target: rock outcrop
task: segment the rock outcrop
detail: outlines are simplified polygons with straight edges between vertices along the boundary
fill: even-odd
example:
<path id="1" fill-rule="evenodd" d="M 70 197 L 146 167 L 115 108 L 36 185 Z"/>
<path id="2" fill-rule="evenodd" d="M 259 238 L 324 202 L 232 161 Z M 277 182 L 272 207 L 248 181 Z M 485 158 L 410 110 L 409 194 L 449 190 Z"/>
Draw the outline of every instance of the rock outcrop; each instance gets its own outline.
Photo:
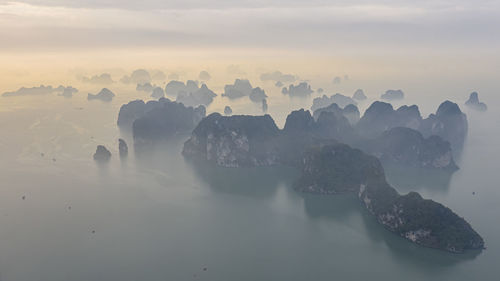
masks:
<path id="1" fill-rule="evenodd" d="M 151 93 L 155 87 L 155 86 L 150 83 L 151 82 L 147 82 L 142 84 L 141 83 L 137 84 L 136 89 L 138 91 L 142 91 L 147 93 Z"/>
<path id="2" fill-rule="evenodd" d="M 190 139 L 184 143 L 183 155 L 192 158 L 210 162 L 220 166 L 228 167 L 261 166 L 279 164 L 278 146 L 275 144 L 280 132 L 274 121 L 269 115 L 259 116 L 250 116 L 234 115 L 229 117 L 225 117 L 217 113 L 213 113 L 202 120 L 194 130 Z"/>
<path id="3" fill-rule="evenodd" d="M 71 98 L 73 95 L 74 94 L 78 92 L 78 89 L 75 88 L 71 86 L 67 86 L 69 87 L 64 87 L 64 88 L 61 94 L 58 95 L 60 95 L 67 98 Z"/>
<path id="4" fill-rule="evenodd" d="M 266 138 L 266 142 L 275 145 L 268 150 L 268 155 L 272 155 L 272 159 L 255 161 L 256 165 L 260 163 L 293 165 L 297 161 L 301 151 L 314 144 L 321 144 L 340 141 L 360 148 L 380 158 L 384 164 L 396 165 L 410 169 L 421 169 L 438 170 L 451 173 L 457 169 L 451 151 L 449 143 L 436 136 L 425 139 L 420 132 L 409 128 L 397 127 L 383 133 L 376 138 L 362 138 L 351 125 L 338 106 L 337 110 L 327 111 L 321 111 L 316 121 L 309 112 L 303 109 L 291 112 L 287 117 L 283 130 L 274 130 L 271 138 Z M 255 133 L 261 130 L 265 131 L 264 122 L 260 123 L 252 121 L 259 116 L 240 116 L 224 117 L 216 114 L 210 118 L 204 119 L 193 132 L 189 146 L 185 145 L 186 151 L 185 155 L 189 157 L 197 152 L 203 151 L 203 155 L 194 157 L 207 160 L 206 148 L 200 147 L 194 150 L 193 147 L 206 145 L 206 139 L 211 138 L 207 132 L 216 127 L 225 136 L 220 138 L 224 143 L 215 144 L 219 139 L 212 139 L 211 147 L 225 147 L 226 149 L 215 150 L 209 159 L 234 159 L 239 164 L 237 160 L 241 153 L 233 154 L 232 147 L 238 147 L 237 141 L 249 139 L 247 134 L 233 133 L 233 128 L 241 124 L 253 124 Z M 232 162 L 223 160 L 215 162 L 222 166 Z M 241 163 L 252 163 L 242 159 Z M 262 148 L 268 144 L 259 144 Z M 229 145 L 232 140 L 235 144 Z M 259 140 L 253 137 L 253 141 Z M 231 167 L 237 164 L 231 163 Z M 267 115 L 266 120 L 271 118 Z"/>
<path id="5" fill-rule="evenodd" d="M 164 90 L 160 87 L 155 87 L 152 92 L 151 97 L 157 99 L 163 98 L 164 96 Z"/>
<path id="6" fill-rule="evenodd" d="M 119 141 L 119 154 L 121 158 L 126 158 L 128 155 L 128 146 L 124 139 L 123 141 L 123 139 L 120 138 Z"/>
<path id="7" fill-rule="evenodd" d="M 106 147 L 102 145 L 98 145 L 95 154 L 93 155 L 93 159 L 96 161 L 101 162 L 105 162 L 109 161 L 111 157 L 111 153 L 110 152 Z"/>
<path id="8" fill-rule="evenodd" d="M 338 114 L 340 114 L 347 118 L 347 119 L 352 126 L 353 126 L 359 121 L 360 117 L 360 113 L 358 109 L 355 105 L 350 104 L 348 105 L 344 108 L 343 109 L 339 107 L 336 103 L 334 103 L 324 108 L 320 108 L 314 111 L 313 115 L 316 120 L 317 120 L 322 111 L 323 112 L 334 112 Z"/>
<path id="9" fill-rule="evenodd" d="M 357 89 L 354 93 L 352 98 L 355 100 L 360 100 L 358 101 L 366 100 L 367 98 L 362 89 Z"/>
<path id="10" fill-rule="evenodd" d="M 92 100 L 97 99 L 105 102 L 109 102 L 112 101 L 112 100 L 115 95 L 113 92 L 106 88 L 104 88 L 97 94 L 93 94 L 89 93 L 87 98 L 88 100 Z"/>
<path id="11" fill-rule="evenodd" d="M 268 100 L 264 99 L 262 101 L 262 111 L 265 113 L 267 113 L 268 110 L 268 106 L 267 101 Z"/>
<path id="12" fill-rule="evenodd" d="M 171 102 L 165 99 L 161 99 L 161 101 L 156 102 L 149 106 L 146 106 L 146 109 L 150 108 L 150 110 L 146 110 L 142 115 L 133 121 L 132 128 L 133 137 L 135 141 L 141 140 L 146 141 L 155 141 L 168 139 L 174 136 L 191 132 L 205 115 L 206 111 L 204 106 L 200 106 L 195 108 L 191 107 L 187 107 L 180 103 L 175 102 Z"/>
<path id="13" fill-rule="evenodd" d="M 423 120 L 420 125 L 419 130 L 426 137 L 434 135 L 440 136 L 443 139 L 450 142 L 452 150 L 455 156 L 458 156 L 462 150 L 468 131 L 468 123 L 466 115 L 461 111 L 457 104 L 449 101 L 444 101 L 439 107 L 435 114 L 430 114 L 429 117 Z"/>
<path id="14" fill-rule="evenodd" d="M 177 96 L 176 102 L 182 103 L 186 106 L 190 106 L 195 107 L 201 105 L 206 106 L 210 104 L 217 95 L 204 84 L 200 88 L 192 89 L 188 89 L 191 87 L 186 87 L 185 91 L 180 91 Z"/>
<path id="15" fill-rule="evenodd" d="M 484 249 L 484 239 L 463 219 L 444 206 L 431 200 L 425 200 L 418 193 L 412 192 L 406 195 L 401 195 L 386 182 L 383 168 L 378 159 L 343 144 L 336 144 L 312 148 L 303 155 L 302 176 L 295 182 L 295 188 L 301 191 L 325 194 L 330 194 L 350 192 L 357 194 L 363 204 L 386 229 L 414 243 L 424 246 L 457 253 L 470 249 Z"/>
<path id="16" fill-rule="evenodd" d="M 390 101 L 393 100 L 399 100 L 404 99 L 404 93 L 403 91 L 399 89 L 400 90 L 388 90 L 383 94 L 381 95 L 381 99 Z"/>
<path id="17" fill-rule="evenodd" d="M 405 167 L 409 167 L 421 169 L 425 169 L 454 171 L 458 169 L 454 161 L 453 156 L 449 142 L 445 141 L 438 136 L 431 136 L 425 139 L 420 132 L 410 128 L 402 127 L 396 127 L 384 132 L 381 136 L 374 139 L 367 140 L 360 146 L 364 151 L 376 156 L 383 163 Z"/>
<path id="18" fill-rule="evenodd" d="M 475 110 L 482 111 L 486 111 L 487 109 L 487 105 L 484 103 L 479 101 L 478 94 L 477 92 L 472 92 L 469 97 L 469 98 L 465 103 L 466 106 Z"/>
<path id="19" fill-rule="evenodd" d="M 355 101 L 349 97 L 337 93 L 329 97 L 325 95 L 321 97 L 315 98 L 313 101 L 313 105 L 311 106 L 311 110 L 314 111 L 320 108 L 328 107 L 330 105 L 334 103 L 335 103 L 342 108 L 344 108 L 350 104 L 357 105 L 357 102 Z"/>
<path id="20" fill-rule="evenodd" d="M 418 107 L 416 105 L 408 106 L 402 106 L 396 110 L 394 110 L 391 104 L 383 102 L 376 101 L 366 110 L 363 116 L 357 124 L 357 129 L 360 134 L 366 137 L 376 137 L 388 130 L 395 127 L 406 127 L 414 129 L 418 129 L 420 127 L 422 120 Z"/>
<path id="21" fill-rule="evenodd" d="M 242 98 L 240 97 L 248 96 L 250 95 L 253 89 L 253 88 L 249 81 L 245 79 L 236 79 L 233 85 L 225 85 L 224 89 L 224 93 L 221 95 L 231 99 Z"/>
<path id="22" fill-rule="evenodd" d="M 259 87 L 253 88 L 250 94 L 249 97 L 251 101 L 256 103 L 260 103 L 267 98 L 267 96 L 264 91 Z"/>
<path id="23" fill-rule="evenodd" d="M 121 130 L 132 130 L 135 137 L 150 139 L 163 139 L 174 135 L 191 131 L 205 115 L 206 111 L 204 106 L 199 106 L 195 108 L 191 107 L 187 107 L 182 104 L 171 101 L 165 98 L 161 98 L 157 101 L 149 101 L 145 103 L 141 100 L 135 100 L 121 106 L 117 123 Z"/>
<path id="24" fill-rule="evenodd" d="M 286 88 L 286 87 L 282 89 L 282 93 L 290 96 L 291 97 L 303 97 L 308 96 L 313 92 L 310 85 L 306 82 L 302 82 L 297 85 L 290 84 L 288 88 Z"/>

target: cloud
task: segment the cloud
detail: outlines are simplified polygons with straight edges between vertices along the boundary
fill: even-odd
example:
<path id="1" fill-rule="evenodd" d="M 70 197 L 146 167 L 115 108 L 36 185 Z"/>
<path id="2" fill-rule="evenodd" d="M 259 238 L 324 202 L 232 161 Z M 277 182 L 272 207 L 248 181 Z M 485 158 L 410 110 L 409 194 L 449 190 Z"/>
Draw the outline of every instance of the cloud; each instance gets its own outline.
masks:
<path id="1" fill-rule="evenodd" d="M 282 0 L 260 1 L 231 1 L 227 0 L 211 1 L 161 1 L 157 0 L 141 1 L 108 1 L 86 0 L 79 1 L 45 0 L 13 2 L 0 0 L 0 37 L 4 40 L 0 48 L 16 50 L 20 49 L 69 48 L 136 47 L 140 46 L 157 47 L 201 46 L 234 47 L 284 48 L 289 49 L 306 48 L 310 50 L 335 51 L 358 49 L 371 50 L 375 47 L 406 48 L 443 46 L 443 50 L 468 46 L 494 49 L 500 45 L 500 38 L 490 36 L 500 22 L 500 1 L 466 1 L 462 0 L 412 1 L 381 0 L 377 1 L 360 0 L 348 1 L 286 1 Z"/>
<path id="2" fill-rule="evenodd" d="M 335 76 L 332 82 L 334 83 L 332 84 L 340 84 L 342 82 L 342 78 L 338 76 L 336 78 Z"/>

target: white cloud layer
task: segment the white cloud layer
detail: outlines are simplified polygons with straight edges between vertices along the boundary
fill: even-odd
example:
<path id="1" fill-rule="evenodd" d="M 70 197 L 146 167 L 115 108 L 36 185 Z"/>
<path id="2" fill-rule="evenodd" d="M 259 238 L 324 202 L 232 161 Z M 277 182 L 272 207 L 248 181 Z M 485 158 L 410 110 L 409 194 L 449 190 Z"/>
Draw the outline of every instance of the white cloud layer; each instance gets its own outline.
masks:
<path id="1" fill-rule="evenodd" d="M 278 0 L 256 1 L 209 0 L 169 1 L 150 0 L 142 1 L 120 1 L 32 0 L 13 2 L 0 0 L 0 37 L 4 43 L 0 49 L 58 48 L 82 48 L 151 46 L 155 47 L 176 46 L 209 46 L 250 47 L 328 49 L 386 47 L 438 47 L 453 48 L 467 46 L 498 47 L 500 40 L 500 1 L 466 1 L 462 0 L 448 1 L 399 1 L 389 0 L 369 1 L 365 0 L 343 1 L 290 1 Z"/>

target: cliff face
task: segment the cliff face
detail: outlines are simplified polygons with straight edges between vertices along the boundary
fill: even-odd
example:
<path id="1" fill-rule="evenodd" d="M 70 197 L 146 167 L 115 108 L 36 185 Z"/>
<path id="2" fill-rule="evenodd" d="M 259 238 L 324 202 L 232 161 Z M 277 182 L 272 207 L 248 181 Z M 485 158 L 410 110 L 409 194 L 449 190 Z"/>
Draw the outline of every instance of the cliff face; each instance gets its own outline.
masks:
<path id="1" fill-rule="evenodd" d="M 378 102 L 375 102 L 368 108 L 363 116 L 357 124 L 357 129 L 360 134 L 366 137 L 377 137 L 385 131 L 395 127 L 406 127 L 414 129 L 418 129 L 422 120 L 418 107 L 416 105 L 408 106 L 402 106 L 395 111 L 390 103 Z"/>
<path id="2" fill-rule="evenodd" d="M 324 194 L 351 192 L 356 193 L 363 204 L 376 218 L 378 222 L 391 231 L 419 245 L 460 253 L 468 249 L 484 249 L 484 242 L 480 235 L 476 233 L 468 223 L 444 206 L 431 200 L 425 200 L 418 193 L 412 192 L 406 195 L 401 195 L 386 182 L 383 169 L 377 158 L 367 155 L 361 151 L 342 144 L 315 147 L 304 154 L 301 178 L 296 181 L 295 186 L 298 190 Z"/>
<path id="3" fill-rule="evenodd" d="M 237 116 L 225 117 L 217 113 L 213 113 L 206 118 L 202 120 L 193 132 L 191 138 L 185 142 L 182 155 L 203 160 L 225 167 L 262 166 L 278 164 L 279 159 L 278 148 L 275 143 L 280 131 L 275 124 L 273 120 L 269 115 L 259 116 Z"/>
<path id="4" fill-rule="evenodd" d="M 422 118 L 417 105 L 407 106 L 402 106 L 395 111 L 391 104 L 376 101 L 369 107 L 356 125 L 356 129 L 359 134 L 367 138 L 375 138 L 380 136 L 384 132 L 396 127 L 405 127 L 417 130 L 423 134 L 423 136 L 427 138 L 433 135 L 439 136 L 445 141 L 450 142 L 454 156 L 458 156 L 463 147 L 467 133 L 468 128 L 467 117 L 460 109 L 456 103 L 446 101 L 441 104 L 435 114 L 431 114 L 425 119 Z"/>
<path id="5" fill-rule="evenodd" d="M 384 163 L 400 165 L 411 168 L 421 168 L 453 171 L 457 169 L 452 156 L 449 144 L 438 137 L 434 136 L 426 139 L 417 131 L 407 128 L 394 128 L 373 139 L 367 139 L 360 137 L 352 127 L 342 111 L 330 110 L 321 111 L 316 122 L 309 112 L 302 109 L 289 113 L 283 130 L 279 130 L 270 116 L 241 116 L 223 117 L 218 114 L 212 115 L 202 121 L 193 132 L 191 138 L 185 145 L 185 155 L 192 158 L 198 154 L 205 160 L 217 159 L 216 164 L 222 166 L 270 165 L 279 163 L 289 165 L 298 166 L 300 161 L 301 153 L 313 145 L 341 142 L 350 144 L 354 143 L 365 151 L 379 157 Z M 262 151 L 263 155 L 256 157 L 258 151 Z M 208 143 L 210 150 L 205 149 Z M 254 147 L 259 149 L 249 150 Z"/>
<path id="6" fill-rule="evenodd" d="M 448 208 L 434 201 L 423 199 L 417 192 L 411 192 L 405 195 L 400 195 L 391 187 L 385 182 L 369 183 L 360 186 L 358 196 L 368 210 L 376 217 L 377 221 L 386 227 L 387 229 L 412 242 L 427 247 L 434 248 L 456 253 L 460 253 L 470 249 L 484 249 L 484 241 L 480 235 L 471 227 L 469 223 Z"/>
<path id="7" fill-rule="evenodd" d="M 439 107 L 436 114 L 431 114 L 428 118 L 423 120 L 418 130 L 426 137 L 436 135 L 449 142 L 454 153 L 458 153 L 462 150 L 468 131 L 468 123 L 466 115 L 461 111 L 457 104 L 449 101 L 444 101 Z"/>
<path id="8" fill-rule="evenodd" d="M 475 110 L 482 111 L 486 111 L 487 109 L 487 105 L 484 103 L 479 101 L 478 93 L 476 92 L 472 92 L 469 97 L 469 98 L 465 103 L 466 106 Z"/>
<path id="9" fill-rule="evenodd" d="M 377 138 L 366 141 L 362 146 L 363 150 L 376 156 L 384 163 L 396 164 L 408 167 L 422 168 L 439 169 L 454 171 L 458 168 L 455 163 L 452 154 L 450 144 L 437 136 L 432 136 L 428 138 L 424 138 L 420 132 L 409 128 L 401 127 L 396 127 L 385 132 Z"/>
<path id="10" fill-rule="evenodd" d="M 176 135 L 189 133 L 205 115 L 205 109 L 202 105 L 196 108 L 187 107 L 180 103 L 172 102 L 162 102 L 162 103 L 155 105 L 151 110 L 147 111 L 140 117 L 135 120 L 132 125 L 132 130 L 134 139 L 150 140 L 152 141 L 166 139 Z"/>
<path id="11" fill-rule="evenodd" d="M 135 100 L 121 106 L 118 117 L 117 123 L 120 129 L 131 130 L 135 139 L 156 140 L 164 139 L 178 134 L 189 133 L 205 115 L 205 110 L 204 106 L 199 106 L 195 108 L 191 107 L 187 107 L 180 103 L 173 102 L 165 98 L 161 98 L 157 101 L 149 101 L 145 103 L 141 100 Z"/>

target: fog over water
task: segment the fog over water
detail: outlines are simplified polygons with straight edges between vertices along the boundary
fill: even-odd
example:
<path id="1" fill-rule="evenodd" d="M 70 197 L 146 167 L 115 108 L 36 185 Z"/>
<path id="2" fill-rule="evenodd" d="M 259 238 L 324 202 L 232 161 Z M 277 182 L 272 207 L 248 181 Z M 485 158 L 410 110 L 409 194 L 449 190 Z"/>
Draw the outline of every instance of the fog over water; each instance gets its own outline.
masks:
<path id="1" fill-rule="evenodd" d="M 0 281 L 95 281 L 218 280 L 222 281 L 301 280 L 437 280 L 499 280 L 500 242 L 498 164 L 500 157 L 500 88 L 500 1 L 482 0 L 348 0 L 141 0 L 0 0 Z M 152 100 L 151 92 L 160 97 L 170 81 L 198 80 L 217 95 L 211 102 L 211 92 L 203 87 L 200 96 L 184 94 L 185 103 L 207 103 L 207 115 L 231 107 L 232 114 L 263 115 L 265 106 L 279 128 L 283 128 L 288 113 L 301 108 L 310 109 L 314 98 L 339 93 L 350 97 L 361 88 L 368 98 L 357 105 L 361 114 L 388 89 L 404 91 L 405 99 L 391 102 L 394 107 L 417 104 L 424 119 L 446 100 L 455 101 L 467 115 L 469 132 L 460 159 L 455 159 L 460 169 L 451 175 L 384 166 L 387 180 L 401 195 L 413 191 L 445 205 L 468 222 L 484 239 L 487 249 L 456 254 L 418 246 L 386 230 L 354 195 L 318 195 L 299 193 L 291 187 L 301 172 L 289 167 L 225 168 L 201 166 L 185 159 L 181 153 L 187 134 L 136 151 L 131 133 L 118 130 L 117 121 L 120 106 L 136 99 Z M 236 79 L 249 79 L 251 96 L 234 99 L 222 96 L 226 85 L 233 85 Z M 488 107 L 486 112 L 472 111 L 463 105 L 474 90 Z M 98 144 L 107 147 L 113 156 L 107 164 L 99 164 L 92 158 Z M 128 142 L 128 157 L 120 160 L 118 138 Z M 104 94 L 94 99 L 87 94 Z"/>
<path id="2" fill-rule="evenodd" d="M 232 84 L 235 78 L 249 78 L 253 86 L 263 88 L 268 96 L 269 112 L 281 129 L 290 110 L 310 107 L 317 92 L 306 98 L 289 98 L 271 81 L 260 81 L 260 74 L 278 70 L 298 76 L 300 81 L 308 81 L 314 89 L 323 88 L 328 96 L 338 92 L 350 96 L 361 87 L 369 98 L 359 104 L 361 113 L 387 89 L 403 89 L 407 98 L 392 105 L 418 104 L 424 118 L 447 99 L 457 102 L 468 116 L 469 132 L 458 170 L 448 179 L 435 179 L 426 174 L 414 179 L 388 172 L 390 182 L 400 192 L 418 191 L 424 197 L 442 203 L 467 220 L 486 241 L 487 250 L 458 255 L 417 246 L 387 231 L 365 210 L 354 196 L 344 195 L 323 196 L 297 193 L 290 185 L 299 176 L 296 170 L 284 167 L 237 169 L 199 167 L 185 160 L 180 153 L 187 136 L 135 153 L 131 135 L 120 132 L 116 124 L 120 105 L 135 99 L 150 100 L 149 94 L 135 90 L 136 85 L 117 82 L 105 86 L 116 94 L 112 102 L 87 101 L 87 93 L 96 93 L 104 86 L 85 83 L 78 79 L 79 75 L 91 76 L 109 72 L 115 82 L 134 68 L 113 64 L 108 67 L 81 67 L 72 69 L 56 66 L 45 72 L 21 67 L 18 75 L 2 76 L 0 92 L 14 91 L 22 86 L 59 85 L 72 86 L 80 90 L 71 99 L 54 94 L 0 97 L 0 272 L 0 280 L 324 280 L 497 280 L 500 272 L 497 265 L 500 253 L 498 214 L 500 214 L 497 163 L 500 158 L 500 116 L 497 84 L 493 77 L 499 73 L 494 58 L 483 69 L 471 59 L 470 71 L 463 67 L 445 72 L 446 65 L 453 65 L 453 59 L 427 60 L 419 64 L 407 59 L 398 59 L 379 66 L 350 61 L 337 61 L 338 68 L 322 68 L 331 60 L 315 60 L 315 64 L 272 62 L 264 65 L 262 58 L 253 63 L 218 63 L 210 64 L 210 59 L 203 59 L 204 67 L 193 67 L 194 61 L 165 69 L 153 63 L 146 68 L 180 75 L 179 80 L 196 79 L 200 71 L 207 70 L 212 77 L 206 84 L 218 94 L 206 112 L 222 112 L 226 105 L 232 106 L 233 114 L 262 114 L 261 105 L 253 103 L 246 97 L 234 101 L 220 96 L 225 84 Z M 488 112 L 469 111 L 462 105 L 474 89 L 488 106 Z M 99 165 L 91 158 L 98 144 L 104 144 L 113 154 L 110 163 Z M 128 142 L 130 152 L 127 159 L 121 161 L 118 155 L 118 140 L 121 136 Z M 339 84 L 332 84 L 333 77 L 350 77 Z"/>

